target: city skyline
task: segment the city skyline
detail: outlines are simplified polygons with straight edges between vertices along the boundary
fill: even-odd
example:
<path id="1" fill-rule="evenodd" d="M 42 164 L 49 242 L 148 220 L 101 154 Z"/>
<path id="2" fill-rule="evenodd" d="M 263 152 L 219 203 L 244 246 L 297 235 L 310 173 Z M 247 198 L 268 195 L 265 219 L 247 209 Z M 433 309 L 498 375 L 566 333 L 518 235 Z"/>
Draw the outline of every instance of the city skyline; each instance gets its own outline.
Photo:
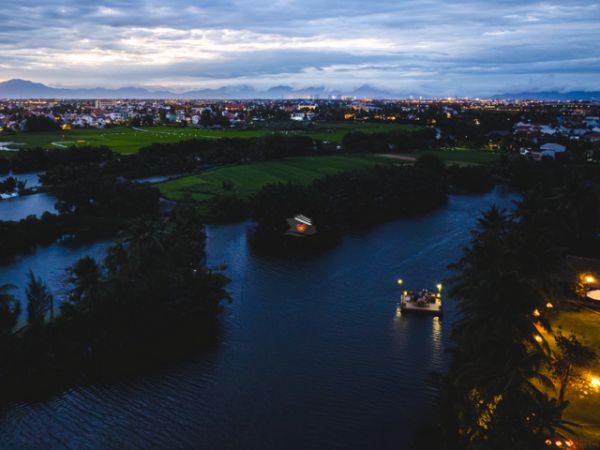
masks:
<path id="1" fill-rule="evenodd" d="M 186 0 L 168 3 L 105 1 L 90 6 L 69 0 L 41 6 L 30 0 L 0 12 L 0 47 L 3 57 L 0 67 L 0 81 L 21 78 L 57 87 L 79 88 L 135 86 L 179 92 L 242 85 L 261 91 L 281 84 L 298 89 L 318 86 L 331 91 L 350 91 L 365 85 L 398 96 L 426 94 L 433 96 L 481 96 L 508 93 L 547 91 L 600 90 L 600 54 L 595 44 L 599 36 L 600 4 L 585 2 L 570 2 L 568 6 L 550 2 L 510 1 L 493 2 L 383 1 L 374 5 L 358 1 L 253 2 L 251 7 L 236 0 L 195 4 Z"/>

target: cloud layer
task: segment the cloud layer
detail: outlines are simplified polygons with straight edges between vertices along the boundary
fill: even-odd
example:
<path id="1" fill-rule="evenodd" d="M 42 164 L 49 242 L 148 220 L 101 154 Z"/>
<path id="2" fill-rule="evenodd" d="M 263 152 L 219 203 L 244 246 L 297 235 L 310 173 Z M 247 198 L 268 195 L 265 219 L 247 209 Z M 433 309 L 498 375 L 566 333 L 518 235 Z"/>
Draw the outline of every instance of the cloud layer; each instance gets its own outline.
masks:
<path id="1" fill-rule="evenodd" d="M 321 86 L 343 90 L 366 84 L 400 94 L 455 95 L 486 95 L 494 93 L 545 90 L 600 90 L 600 3 L 586 1 L 540 2 L 505 0 L 491 2 L 483 0 L 380 0 L 376 1 L 280 0 L 161 1 L 147 0 L 85 2 L 77 1 L 45 2 L 22 0 L 0 10 L 0 80 L 19 77 L 59 86 L 91 87 L 96 86 L 117 87 L 135 85 L 183 90 L 245 83 L 263 89 L 282 83 L 296 87 Z"/>

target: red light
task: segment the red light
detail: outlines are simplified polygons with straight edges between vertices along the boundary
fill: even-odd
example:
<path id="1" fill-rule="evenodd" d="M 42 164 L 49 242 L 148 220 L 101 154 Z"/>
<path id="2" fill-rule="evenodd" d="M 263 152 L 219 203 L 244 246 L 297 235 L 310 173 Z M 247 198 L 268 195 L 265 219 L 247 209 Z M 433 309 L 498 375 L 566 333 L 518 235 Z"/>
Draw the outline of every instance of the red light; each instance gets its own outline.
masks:
<path id="1" fill-rule="evenodd" d="M 306 231 L 307 227 L 307 225 L 303 223 L 297 223 L 295 226 L 296 231 L 300 233 L 304 233 Z"/>

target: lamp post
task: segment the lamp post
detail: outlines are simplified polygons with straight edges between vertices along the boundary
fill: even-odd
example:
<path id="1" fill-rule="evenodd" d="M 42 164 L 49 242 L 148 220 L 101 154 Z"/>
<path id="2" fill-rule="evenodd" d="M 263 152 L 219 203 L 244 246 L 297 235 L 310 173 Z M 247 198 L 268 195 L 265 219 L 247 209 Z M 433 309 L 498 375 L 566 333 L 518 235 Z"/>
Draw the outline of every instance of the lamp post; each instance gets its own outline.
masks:
<path id="1" fill-rule="evenodd" d="M 441 283 L 439 283 L 436 285 L 438 292 L 438 297 L 441 297 L 442 289 L 443 287 Z"/>

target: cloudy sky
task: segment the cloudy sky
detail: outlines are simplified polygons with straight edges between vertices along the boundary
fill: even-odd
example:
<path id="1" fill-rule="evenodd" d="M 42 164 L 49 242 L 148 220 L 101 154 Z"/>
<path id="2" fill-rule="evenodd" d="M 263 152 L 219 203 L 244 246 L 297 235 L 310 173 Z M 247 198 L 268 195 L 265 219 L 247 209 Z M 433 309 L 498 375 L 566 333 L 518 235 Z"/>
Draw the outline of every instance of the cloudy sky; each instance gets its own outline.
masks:
<path id="1" fill-rule="evenodd" d="M 595 1 L 463 0 L 251 0 L 175 0 L 43 1 L 20 0 L 0 8 L 0 80 L 23 78 L 59 87 L 131 86 L 162 87 L 178 90 L 248 84 L 259 89 L 284 84 L 296 87 L 321 86 L 337 90 L 351 89 L 365 84 L 399 94 L 454 95 L 484 95 L 497 93 L 548 90 L 600 90 L 600 3 Z"/>

